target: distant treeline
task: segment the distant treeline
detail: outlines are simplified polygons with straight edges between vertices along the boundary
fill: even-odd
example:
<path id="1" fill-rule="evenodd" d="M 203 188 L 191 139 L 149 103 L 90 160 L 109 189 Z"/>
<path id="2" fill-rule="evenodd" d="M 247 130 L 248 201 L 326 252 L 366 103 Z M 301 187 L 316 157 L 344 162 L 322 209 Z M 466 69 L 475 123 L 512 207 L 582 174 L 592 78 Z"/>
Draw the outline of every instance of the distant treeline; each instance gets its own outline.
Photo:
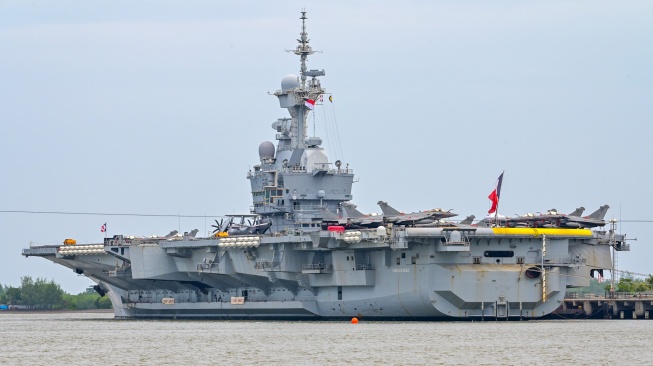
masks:
<path id="1" fill-rule="evenodd" d="M 61 289 L 60 285 L 51 280 L 47 280 L 43 278 L 38 278 L 34 280 L 29 276 L 21 277 L 21 283 L 20 287 L 5 286 L 0 285 L 0 304 L 6 304 L 10 306 L 19 305 L 24 308 L 38 310 L 59 310 L 63 309 L 74 310 L 99 309 L 112 309 L 111 303 L 107 296 L 102 297 L 91 288 L 77 295 L 72 295 L 65 292 Z"/>

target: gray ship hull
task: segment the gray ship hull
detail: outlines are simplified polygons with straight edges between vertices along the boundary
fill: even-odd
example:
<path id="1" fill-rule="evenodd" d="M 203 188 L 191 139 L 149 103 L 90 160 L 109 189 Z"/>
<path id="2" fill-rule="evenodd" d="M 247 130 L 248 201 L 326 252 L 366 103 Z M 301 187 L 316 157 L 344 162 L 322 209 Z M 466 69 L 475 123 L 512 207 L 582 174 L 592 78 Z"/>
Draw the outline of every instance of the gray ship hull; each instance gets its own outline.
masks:
<path id="1" fill-rule="evenodd" d="M 591 270 L 610 267 L 610 248 L 622 246 L 621 236 L 610 237 L 587 230 L 559 229 L 501 229 L 477 229 L 464 234 L 460 242 L 446 244 L 453 231 L 440 229 L 403 229 L 357 230 L 361 240 L 355 243 L 344 240 L 346 234 L 323 231 L 309 235 L 289 236 L 261 235 L 237 248 L 225 247 L 224 238 L 180 238 L 172 240 L 125 241 L 121 239 L 79 250 L 70 246 L 29 248 L 22 251 L 25 256 L 41 256 L 88 276 L 99 284 L 99 289 L 110 297 L 117 318 L 290 319 L 337 319 L 355 317 L 374 319 L 489 319 L 493 318 L 522 319 L 537 318 L 551 313 L 561 305 L 567 287 L 588 286 Z M 547 245 L 547 255 L 542 259 L 542 244 Z"/>

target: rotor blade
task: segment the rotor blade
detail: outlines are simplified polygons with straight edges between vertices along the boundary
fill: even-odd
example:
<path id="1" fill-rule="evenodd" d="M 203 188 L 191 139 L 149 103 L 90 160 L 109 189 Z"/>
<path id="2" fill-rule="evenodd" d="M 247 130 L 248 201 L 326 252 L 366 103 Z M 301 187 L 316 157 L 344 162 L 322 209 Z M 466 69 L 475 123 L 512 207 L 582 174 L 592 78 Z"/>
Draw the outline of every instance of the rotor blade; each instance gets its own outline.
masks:
<path id="1" fill-rule="evenodd" d="M 221 219 L 219 223 L 217 219 L 213 220 L 215 221 L 216 225 L 210 225 L 216 229 L 211 233 L 216 234 L 214 233 L 218 232 L 222 231 L 223 219 Z"/>

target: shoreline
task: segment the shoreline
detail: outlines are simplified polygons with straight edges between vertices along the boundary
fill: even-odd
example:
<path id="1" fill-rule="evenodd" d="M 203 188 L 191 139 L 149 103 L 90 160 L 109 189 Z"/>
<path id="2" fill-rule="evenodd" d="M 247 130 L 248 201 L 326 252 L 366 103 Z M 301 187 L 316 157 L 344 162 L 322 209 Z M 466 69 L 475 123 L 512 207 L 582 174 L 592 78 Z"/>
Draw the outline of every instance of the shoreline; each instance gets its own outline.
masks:
<path id="1" fill-rule="evenodd" d="M 72 310 L 66 310 L 62 309 L 52 310 L 42 310 L 20 309 L 12 309 L 10 310 L 1 310 L 0 315 L 7 314 L 53 314 L 76 313 L 113 313 L 113 309 L 94 309 Z"/>

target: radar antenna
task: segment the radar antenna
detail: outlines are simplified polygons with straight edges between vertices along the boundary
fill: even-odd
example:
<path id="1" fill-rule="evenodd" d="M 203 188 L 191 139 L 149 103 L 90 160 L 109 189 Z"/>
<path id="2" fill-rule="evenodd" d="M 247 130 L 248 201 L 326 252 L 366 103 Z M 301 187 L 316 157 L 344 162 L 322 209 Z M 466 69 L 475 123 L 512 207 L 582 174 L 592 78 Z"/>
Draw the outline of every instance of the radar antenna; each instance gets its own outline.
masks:
<path id="1" fill-rule="evenodd" d="M 305 20 L 307 19 L 306 15 L 306 11 L 303 10 L 301 13 L 303 15 L 299 18 L 302 20 L 302 31 L 300 34 L 300 39 L 298 39 L 299 44 L 293 53 L 300 56 L 301 64 L 300 73 L 301 71 L 302 88 L 305 88 L 306 79 L 307 79 L 306 73 L 307 71 L 306 62 L 308 55 L 312 55 L 314 52 L 309 44 L 308 33 L 307 35 Z"/>
<path id="2" fill-rule="evenodd" d="M 281 150 L 304 148 L 308 146 L 319 146 L 323 142 L 318 138 L 312 138 L 310 142 L 307 142 L 307 131 L 308 127 L 307 115 L 314 107 L 320 95 L 325 94 L 325 89 L 322 88 L 318 77 L 326 75 L 324 70 L 308 70 L 306 63 L 308 56 L 318 52 L 313 50 L 309 43 L 310 42 L 306 28 L 306 11 L 302 10 L 301 13 L 302 27 L 300 36 L 297 40 L 299 43 L 294 50 L 286 50 L 286 52 L 291 52 L 300 57 L 301 83 L 298 77 L 295 83 L 290 80 L 282 81 L 282 89 L 274 93 L 279 99 L 282 108 L 288 108 L 292 118 L 290 129 L 291 131 L 291 138 L 286 145 L 278 145 Z M 291 159 L 290 164 L 294 164 Z"/>

